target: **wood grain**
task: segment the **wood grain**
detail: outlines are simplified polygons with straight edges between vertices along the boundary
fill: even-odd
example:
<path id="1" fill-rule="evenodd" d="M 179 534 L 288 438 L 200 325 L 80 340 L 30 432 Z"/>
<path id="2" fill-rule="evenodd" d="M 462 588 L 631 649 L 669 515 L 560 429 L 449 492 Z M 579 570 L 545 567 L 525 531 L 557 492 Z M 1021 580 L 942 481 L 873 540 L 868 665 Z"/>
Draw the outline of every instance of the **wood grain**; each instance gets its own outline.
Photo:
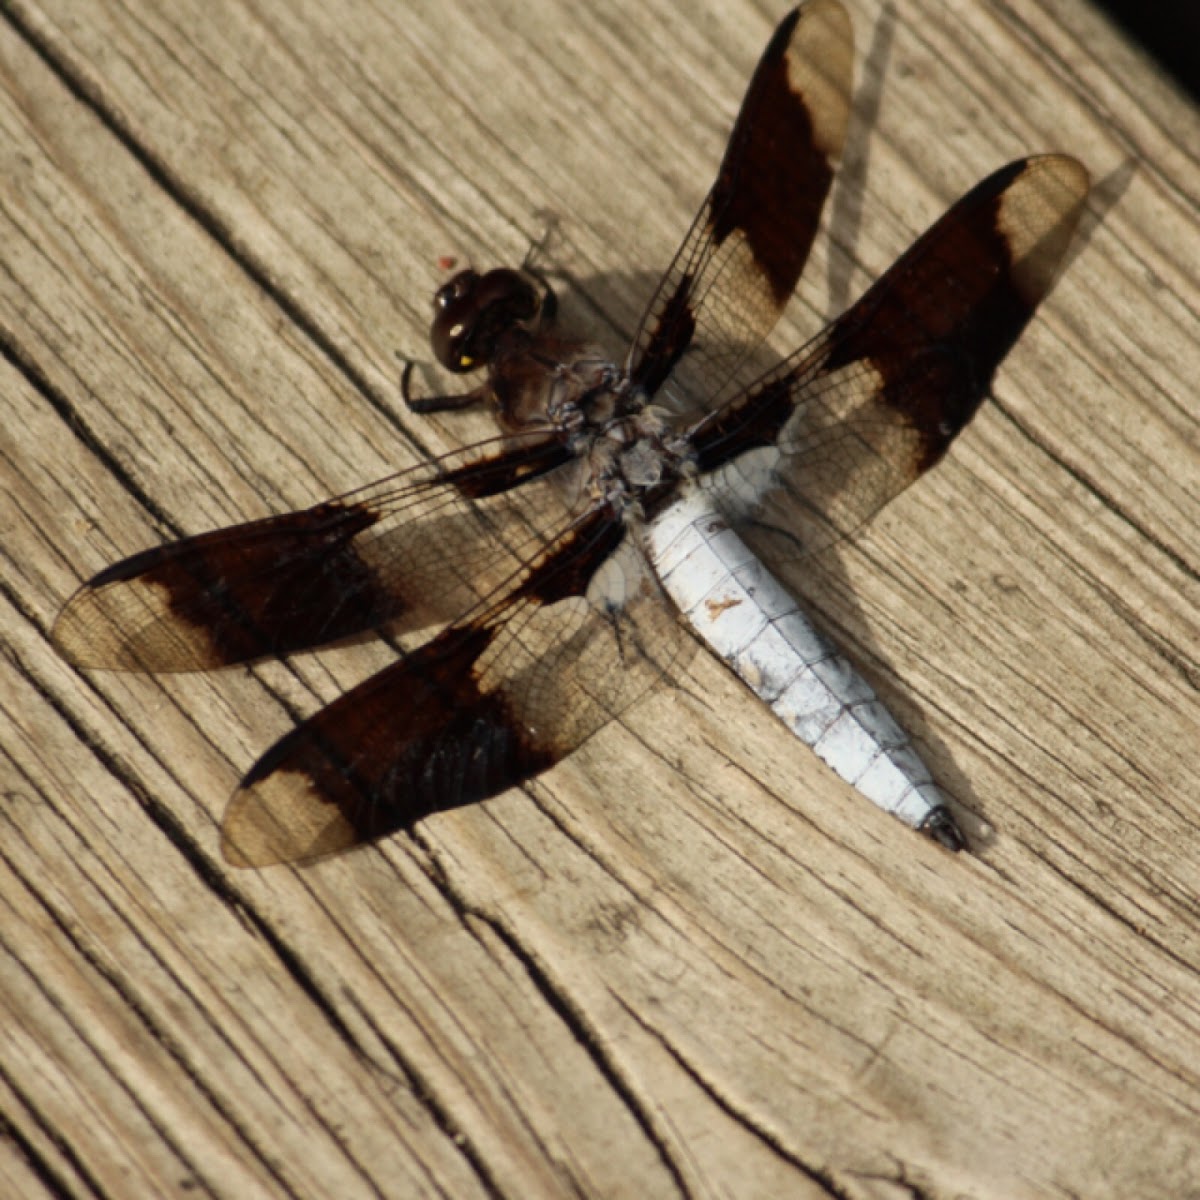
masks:
<path id="1" fill-rule="evenodd" d="M 783 350 L 844 305 L 959 194 L 1003 160 L 1041 149 L 1076 153 L 1098 181 L 1086 229 L 1067 273 L 1000 375 L 996 395 L 946 461 L 845 552 L 794 581 L 921 743 L 978 846 L 953 858 L 856 798 L 710 658 L 528 788 L 427 822 L 415 834 L 302 871 L 231 872 L 216 851 L 222 804 L 241 773 L 278 734 L 383 659 L 371 645 L 215 676 L 162 679 L 71 672 L 46 641 L 55 612 L 81 577 L 156 540 L 315 501 L 482 433 L 475 417 L 414 420 L 398 402 L 394 350 L 421 355 L 438 256 L 513 263 L 556 216 L 548 257 L 569 316 L 618 347 L 706 188 L 775 9 L 673 0 L 568 4 L 236 2 L 136 6 L 3 0 L 0 27 L 0 637 L 0 1039 L 0 1194 L 86 1196 L 1187 1196 L 1200 1190 L 1200 838 L 1200 542 L 1200 237 L 1200 119 L 1089 7 L 1070 0 L 851 2 L 858 44 L 858 108 L 827 228 L 778 345 Z"/>

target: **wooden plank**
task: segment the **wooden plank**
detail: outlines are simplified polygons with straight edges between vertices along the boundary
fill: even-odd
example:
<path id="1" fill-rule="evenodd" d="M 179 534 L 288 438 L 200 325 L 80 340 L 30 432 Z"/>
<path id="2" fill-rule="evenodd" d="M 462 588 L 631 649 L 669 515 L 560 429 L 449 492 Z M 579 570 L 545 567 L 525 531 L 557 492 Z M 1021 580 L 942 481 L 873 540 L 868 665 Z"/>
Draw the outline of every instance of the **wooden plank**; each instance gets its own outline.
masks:
<path id="1" fill-rule="evenodd" d="M 548 3 L 503 11 L 486 4 L 177 3 L 155 10 L 7 1 L 0 39 L 2 503 L 0 933 L 0 1109 L 11 1132 L 0 1161 L 5 1193 L 283 1195 L 1034 1195 L 1181 1195 L 1195 1182 L 1198 1068 L 1197 809 L 1198 479 L 1200 120 L 1089 8 L 1064 0 L 851 6 L 859 45 L 859 109 L 828 225 L 780 349 L 844 305 L 959 193 L 1001 161 L 1041 148 L 1075 152 L 1099 182 L 1087 229 L 1068 272 L 1001 374 L 996 397 L 938 470 L 883 515 L 857 545 L 793 580 L 914 732 L 979 846 L 953 859 L 856 798 L 705 655 L 680 690 L 653 698 L 528 789 L 428 821 L 416 834 L 303 871 L 231 872 L 219 858 L 216 832 L 225 796 L 257 752 L 385 656 L 371 645 L 208 678 L 76 675 L 48 647 L 48 625 L 79 578 L 157 539 L 314 501 L 482 433 L 476 417 L 413 420 L 396 399 L 394 349 L 420 354 L 439 255 L 512 263 L 557 215 L 550 255 L 572 316 L 618 348 L 707 185 L 770 19 L 743 3 Z"/>

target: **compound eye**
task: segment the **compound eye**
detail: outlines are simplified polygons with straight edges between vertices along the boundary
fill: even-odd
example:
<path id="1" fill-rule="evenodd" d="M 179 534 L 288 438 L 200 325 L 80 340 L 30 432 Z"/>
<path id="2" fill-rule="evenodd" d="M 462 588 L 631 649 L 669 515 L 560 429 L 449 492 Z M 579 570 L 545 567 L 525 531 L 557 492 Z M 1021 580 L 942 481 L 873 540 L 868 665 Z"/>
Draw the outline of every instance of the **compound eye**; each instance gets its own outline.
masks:
<path id="1" fill-rule="evenodd" d="M 459 273 L 436 290 L 433 300 L 434 309 L 442 312 L 453 304 L 459 303 L 471 293 L 478 285 L 480 278 L 479 273 L 468 269 Z"/>
<path id="2" fill-rule="evenodd" d="M 462 305 L 453 303 L 436 312 L 431 332 L 432 347 L 436 358 L 446 368 L 455 372 L 465 372 L 474 369 L 475 361 L 469 347 L 479 319 L 477 314 L 462 312 Z"/>
<path id="3" fill-rule="evenodd" d="M 467 329 L 460 324 L 449 331 L 449 344 L 457 348 L 453 351 L 457 361 L 457 371 L 466 372 L 473 370 L 477 364 L 474 356 L 465 350 L 460 350 L 456 347 L 461 345 L 467 336 Z"/>

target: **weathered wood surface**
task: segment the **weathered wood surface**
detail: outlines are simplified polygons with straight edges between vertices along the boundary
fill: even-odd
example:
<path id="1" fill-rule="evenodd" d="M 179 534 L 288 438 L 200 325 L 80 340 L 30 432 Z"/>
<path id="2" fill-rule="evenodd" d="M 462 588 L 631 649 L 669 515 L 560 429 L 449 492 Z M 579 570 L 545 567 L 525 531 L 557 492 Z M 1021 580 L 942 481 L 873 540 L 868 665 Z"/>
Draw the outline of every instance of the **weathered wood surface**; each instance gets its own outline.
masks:
<path id="1" fill-rule="evenodd" d="M 72 672 L 46 641 L 53 614 L 83 576 L 158 539 L 307 503 L 483 433 L 482 417 L 413 420 L 396 398 L 394 350 L 421 353 L 438 255 L 515 262 L 556 213 L 551 265 L 569 280 L 564 307 L 618 346 L 709 181 L 742 90 L 775 16 L 740 2 L 321 4 L 309 0 L 141 5 L 4 0 L 0 37 L 0 471 L 0 788 L 0 1114 L 0 1195 L 146 1196 L 1154 1196 L 1200 1194 L 1200 556 L 1200 184 L 1198 115 L 1077 0 L 853 2 L 860 105 L 828 225 L 781 347 L 844 304 L 957 195 L 1008 157 L 1046 148 L 1077 153 L 1099 182 L 1087 227 L 1068 272 L 999 377 L 997 395 L 941 468 L 886 512 L 860 542 L 798 583 L 915 735 L 980 846 L 953 858 L 856 798 L 705 654 L 680 690 L 660 693 L 529 788 L 426 822 L 415 834 L 305 870 L 230 871 L 217 854 L 218 819 L 236 778 L 277 735 L 381 659 L 371 646 L 211 677 L 158 679 Z"/>

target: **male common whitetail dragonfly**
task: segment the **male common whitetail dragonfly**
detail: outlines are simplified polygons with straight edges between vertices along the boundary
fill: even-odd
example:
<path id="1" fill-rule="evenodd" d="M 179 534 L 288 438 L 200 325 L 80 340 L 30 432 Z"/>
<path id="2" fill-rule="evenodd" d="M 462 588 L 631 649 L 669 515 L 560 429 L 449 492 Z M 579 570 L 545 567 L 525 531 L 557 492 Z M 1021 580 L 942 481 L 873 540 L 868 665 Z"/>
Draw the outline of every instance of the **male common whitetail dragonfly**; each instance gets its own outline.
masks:
<path id="1" fill-rule="evenodd" d="M 780 23 L 754 74 L 714 185 L 647 308 L 624 367 L 555 329 L 552 292 L 527 270 L 462 271 L 436 293 L 432 340 L 437 360 L 454 372 L 488 369 L 482 385 L 461 394 L 410 401 L 418 411 L 488 403 L 504 434 L 308 509 L 195 536 L 138 554 L 99 573 L 71 598 L 53 629 L 58 648 L 77 665 L 159 672 L 207 669 L 301 651 L 372 630 L 441 631 L 292 730 L 251 767 L 226 809 L 222 851 L 237 866 L 314 859 L 407 827 L 432 812 L 489 797 L 548 768 L 665 677 L 690 641 L 675 607 L 827 762 L 873 800 L 954 850 L 965 844 L 938 791 L 895 723 L 736 536 L 731 525 L 770 506 L 806 553 L 850 533 L 941 457 L 988 392 L 993 374 L 1053 281 L 1084 204 L 1089 178 L 1077 160 L 1053 154 L 1009 163 L 966 194 L 847 312 L 779 365 L 750 380 L 751 356 L 788 302 L 809 253 L 847 125 L 852 57 L 850 22 L 839 0 L 812 0 Z"/>

